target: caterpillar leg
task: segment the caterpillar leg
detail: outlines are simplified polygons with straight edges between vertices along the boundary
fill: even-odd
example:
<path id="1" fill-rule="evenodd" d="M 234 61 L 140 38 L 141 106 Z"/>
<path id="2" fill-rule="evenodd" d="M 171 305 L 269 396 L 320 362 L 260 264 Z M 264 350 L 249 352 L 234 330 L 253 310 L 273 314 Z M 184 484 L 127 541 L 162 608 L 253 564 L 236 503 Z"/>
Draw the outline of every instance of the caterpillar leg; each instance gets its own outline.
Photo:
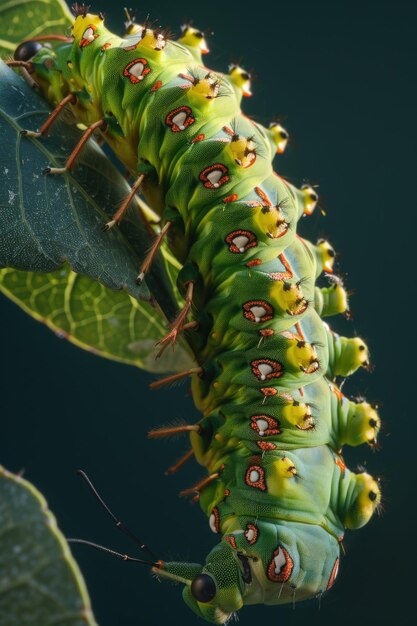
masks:
<path id="1" fill-rule="evenodd" d="M 131 201 L 140 187 L 145 177 L 145 174 L 140 174 L 131 188 L 129 194 L 125 197 L 116 213 L 115 213 L 110 221 L 103 226 L 104 231 L 110 230 L 113 226 L 117 225 L 122 221 L 125 214 Z"/>
<path id="2" fill-rule="evenodd" d="M 141 266 L 140 271 L 136 279 L 136 284 L 140 285 L 144 279 L 145 275 L 149 269 L 160 246 L 163 240 L 171 225 L 171 221 L 167 221 L 163 228 L 161 230 L 159 234 L 155 238 L 153 243 Z"/>
<path id="3" fill-rule="evenodd" d="M 62 174 L 73 170 L 75 166 L 75 162 L 84 146 L 94 132 L 99 129 L 104 130 L 106 127 L 106 123 L 104 119 L 101 119 L 91 125 L 83 134 L 80 140 L 74 149 L 69 156 L 63 168 L 56 168 L 48 167 L 44 169 L 44 174 Z"/>
<path id="4" fill-rule="evenodd" d="M 32 63 L 26 61 L 20 60 L 12 60 L 10 61 L 6 61 L 6 65 L 10 67 L 15 67 L 19 69 L 21 74 L 24 79 L 32 89 L 38 89 L 38 85 L 35 80 L 30 76 L 33 71 L 33 67 Z"/>
<path id="5" fill-rule="evenodd" d="M 26 61 L 20 60 L 9 60 L 11 61 L 6 61 L 6 65 L 10 67 L 13 67 L 24 68 L 28 71 L 32 71 L 33 67 L 32 63 Z"/>
<path id="6" fill-rule="evenodd" d="M 68 104 L 75 104 L 77 100 L 76 96 L 73 94 L 69 94 L 61 100 L 55 108 L 50 114 L 47 119 L 38 131 L 22 130 L 21 134 L 25 136 L 39 138 L 42 136 L 46 136 L 48 131 L 61 113 Z"/>
<path id="7" fill-rule="evenodd" d="M 200 435 L 201 431 L 201 426 L 198 424 L 183 424 L 179 426 L 172 426 L 169 428 L 156 428 L 148 433 L 148 437 L 151 439 L 158 439 L 162 437 L 170 437 L 173 435 L 177 435 L 181 433 L 189 433 L 194 432 Z M 191 447 L 177 462 L 172 464 L 165 472 L 166 475 L 170 474 L 174 474 L 188 461 L 194 456 L 194 451 Z"/>
<path id="8" fill-rule="evenodd" d="M 157 389 L 165 385 L 187 377 L 196 374 L 201 375 L 204 371 L 202 367 L 196 367 L 190 369 L 155 381 L 149 385 L 150 389 Z"/>
<path id="9" fill-rule="evenodd" d="M 194 456 L 194 452 L 192 448 L 190 448 L 177 462 L 173 464 L 165 471 L 165 475 L 169 475 L 175 473 L 189 460 Z"/>
<path id="10" fill-rule="evenodd" d="M 148 435 L 149 438 L 161 438 L 174 435 L 185 432 L 189 432 L 193 431 L 199 433 L 201 432 L 201 427 L 197 424 L 183 424 L 183 425 L 172 427 L 166 428 L 164 427 L 155 429 L 149 432 Z"/>
<path id="11" fill-rule="evenodd" d="M 166 428 L 165 427 L 154 429 L 148 433 L 148 438 L 162 438 L 188 432 L 194 432 L 201 435 L 202 429 L 199 424 L 184 424 L 178 426 Z M 175 463 L 170 466 L 165 472 L 167 476 L 176 472 L 189 460 L 194 456 L 194 449 L 191 448 Z"/>
<path id="12" fill-rule="evenodd" d="M 156 345 L 162 345 L 161 349 L 157 355 L 157 358 L 169 344 L 173 345 L 176 343 L 177 335 L 183 330 L 185 325 L 185 321 L 191 308 L 192 304 L 194 286 L 194 282 L 188 282 L 187 286 L 187 290 L 185 299 L 185 303 L 183 308 L 171 326 L 171 331 L 163 339 L 159 341 Z"/>
<path id="13" fill-rule="evenodd" d="M 220 472 L 216 472 L 206 477 L 197 483 L 192 487 L 181 491 L 179 495 L 184 496 L 192 495 L 201 492 L 203 489 L 220 476 Z"/>

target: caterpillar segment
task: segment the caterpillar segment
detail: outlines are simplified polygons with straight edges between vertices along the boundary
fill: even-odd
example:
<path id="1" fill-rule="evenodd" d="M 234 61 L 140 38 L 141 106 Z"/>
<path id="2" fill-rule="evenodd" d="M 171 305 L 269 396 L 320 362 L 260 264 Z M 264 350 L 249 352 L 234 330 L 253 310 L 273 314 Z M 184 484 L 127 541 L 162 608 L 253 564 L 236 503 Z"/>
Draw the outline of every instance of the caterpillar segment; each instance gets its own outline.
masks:
<path id="1" fill-rule="evenodd" d="M 360 338 L 347 339 L 334 334 L 321 318 L 348 311 L 347 294 L 337 278 L 327 287 L 317 287 L 316 280 L 323 273 L 332 273 L 335 253 L 328 241 L 313 244 L 297 235 L 297 224 L 301 217 L 313 213 L 319 199 L 313 186 L 296 189 L 272 170 L 273 157 L 284 150 L 289 134 L 277 123 L 266 129 L 240 113 L 240 99 L 250 91 L 248 73 L 234 65 L 226 75 L 201 66 L 201 55 L 207 48 L 201 32 L 187 25 L 177 43 L 169 39 L 166 32 L 129 21 L 124 38 L 107 31 L 102 15 L 89 14 L 86 7 L 77 7 L 71 41 L 51 48 L 36 46 L 30 58 L 20 59 L 30 64 L 31 75 L 48 101 L 70 111 L 73 121 L 89 127 L 104 119 L 100 133 L 136 180 L 141 179 L 141 191 L 154 212 L 161 217 L 161 230 L 175 258 L 182 264 L 177 283 L 186 303 L 166 342 L 175 341 L 176 332 L 193 327 L 186 337 L 195 353 L 196 367 L 154 383 L 155 389 L 167 382 L 190 376 L 194 401 L 204 416 L 197 425 L 158 429 L 149 435 L 154 438 L 188 432 L 192 448 L 177 465 L 185 463 L 193 455 L 207 470 L 207 475 L 182 493 L 197 497 L 213 531 L 221 538 L 202 564 L 157 561 L 152 567 L 159 576 L 182 583 L 184 600 L 196 614 L 212 623 L 223 624 L 246 603 L 283 604 L 320 596 L 331 588 L 338 573 L 340 544 L 346 528 L 358 528 L 368 521 L 381 501 L 378 483 L 366 472 L 355 474 L 346 468 L 341 451 L 343 444 L 376 446 L 380 422 L 376 409 L 364 401 L 354 402 L 344 397 L 334 380 L 369 364 L 368 350 Z M 142 281 L 150 258 L 146 259 L 139 274 Z"/>

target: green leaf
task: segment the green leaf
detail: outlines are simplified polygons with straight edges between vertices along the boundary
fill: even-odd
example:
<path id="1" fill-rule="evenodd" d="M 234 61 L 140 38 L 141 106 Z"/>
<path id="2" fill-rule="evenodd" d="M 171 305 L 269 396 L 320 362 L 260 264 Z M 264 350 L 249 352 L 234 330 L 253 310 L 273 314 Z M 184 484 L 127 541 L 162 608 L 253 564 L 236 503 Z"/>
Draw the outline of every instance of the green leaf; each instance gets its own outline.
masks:
<path id="1" fill-rule="evenodd" d="M 20 269 L 47 272 L 58 269 L 66 259 L 75 271 L 86 274 L 111 288 L 126 288 L 134 297 L 149 297 L 148 289 L 134 284 L 140 258 L 118 228 L 106 234 L 101 228 L 108 218 L 101 207 L 114 209 L 127 192 L 129 187 L 93 141 L 82 151 L 76 177 L 67 174 L 45 176 L 41 173 L 48 164 L 61 165 L 79 136 L 73 128 L 61 124 L 47 140 L 41 141 L 19 135 L 23 126 L 34 130 L 48 114 L 47 105 L 11 70 L 1 63 L 0 68 L 0 130 L 2 138 L 2 150 L 0 156 L 0 171 L 4 177 L 0 191 L 0 266 L 10 266 Z M 148 236 L 138 223 L 139 236 L 145 249 L 148 244 Z"/>
<path id="2" fill-rule="evenodd" d="M 0 155 L 0 171 L 2 178 L 0 189 L 0 266 L 32 271 L 49 272 L 60 268 L 66 260 L 73 270 L 86 275 L 112 289 L 124 289 L 136 299 L 150 299 L 150 292 L 145 283 L 137 287 L 135 280 L 141 262 L 149 245 L 149 235 L 142 223 L 137 207 L 131 207 L 122 225 L 104 233 L 101 228 L 128 192 L 130 187 L 93 140 L 82 152 L 74 175 L 42 176 L 42 170 L 49 164 L 61 166 L 80 136 L 75 128 L 60 123 L 47 139 L 41 141 L 19 135 L 22 127 L 37 128 L 48 113 L 47 105 L 15 73 L 0 62 L 0 128 L 3 149 Z M 153 296 L 169 319 L 175 315 L 177 307 L 171 284 L 162 260 L 157 258 L 147 277 Z"/>
<path id="3" fill-rule="evenodd" d="M 36 319 L 44 323 L 56 333 L 78 346 L 101 356 L 119 361 L 145 369 L 150 372 L 161 373 L 184 370 L 193 366 L 193 362 L 187 351 L 181 344 L 177 345 L 174 351 L 166 349 L 159 359 L 155 359 L 155 343 L 164 337 L 167 331 L 165 325 L 150 304 L 136 300 L 123 291 L 112 291 L 86 277 L 71 271 L 67 265 L 56 272 L 46 274 L 18 271 L 11 269 L 0 270 L 0 290 Z"/>
<path id="4" fill-rule="evenodd" d="M 167 252 L 155 262 L 143 286 L 139 289 L 134 282 L 141 260 L 149 246 L 149 236 L 138 216 L 137 207 L 132 207 L 122 226 L 109 233 L 103 233 L 100 228 L 128 192 L 128 185 L 93 141 L 79 160 L 80 165 L 72 176 L 43 177 L 40 170 L 56 158 L 62 161 L 78 140 L 77 130 L 65 126 L 55 127 L 48 139 L 39 141 L 20 137 L 20 127 L 36 128 L 47 115 L 47 105 L 13 72 L 0 67 L 0 85 L 6 83 L 0 94 L 0 122 L 10 137 L 10 147 L 0 157 L 0 169 L 6 184 L 0 192 L 0 265 L 46 272 L 59 268 L 66 259 L 74 270 L 87 276 L 75 276 L 68 265 L 48 276 L 7 269 L 0 272 L 0 289 L 30 314 L 75 344 L 94 353 L 155 372 L 177 371 L 191 366 L 191 359 L 183 341 L 174 352 L 166 350 L 160 359 L 155 360 L 155 343 L 166 334 L 161 308 L 168 319 L 172 319 L 181 299 L 175 287 L 175 278 L 179 269 Z M 7 23 L 20 24 L 20 3 L 13 12 L 12 5 L 0 1 L 0 15 L 7 15 Z M 43 20 L 41 12 L 34 10 L 30 25 L 39 34 L 51 31 L 44 28 L 50 22 Z M 59 0 L 49 0 L 46 5 L 60 16 L 65 15 L 67 25 L 72 22 L 70 14 Z M 16 42 L 27 35 L 27 30 L 13 31 L 10 41 Z M 152 292 L 152 306 L 143 302 L 151 297 L 147 285 Z M 32 10 L 32 4 L 25 1 L 25 11 Z M 105 286 L 129 291 L 112 292 Z M 0 36 L 6 25 L 2 22 Z M 28 146 L 33 152 L 27 155 Z M 131 296 L 142 300 L 135 302 Z"/>
<path id="5" fill-rule="evenodd" d="M 47 33 L 66 33 L 73 20 L 70 12 L 66 3 L 60 0 L 0 0 L 0 56 L 12 55 L 16 46 L 21 40 Z"/>
<path id="6" fill-rule="evenodd" d="M 77 565 L 71 555 L 69 547 L 43 497 L 31 484 L 22 478 L 10 473 L 0 466 L 0 518 L 1 522 L 0 543 L 1 566 L 0 571 L 0 623 L 9 626 L 57 625 L 62 626 L 97 626 L 91 610 L 90 603 L 84 581 Z"/>

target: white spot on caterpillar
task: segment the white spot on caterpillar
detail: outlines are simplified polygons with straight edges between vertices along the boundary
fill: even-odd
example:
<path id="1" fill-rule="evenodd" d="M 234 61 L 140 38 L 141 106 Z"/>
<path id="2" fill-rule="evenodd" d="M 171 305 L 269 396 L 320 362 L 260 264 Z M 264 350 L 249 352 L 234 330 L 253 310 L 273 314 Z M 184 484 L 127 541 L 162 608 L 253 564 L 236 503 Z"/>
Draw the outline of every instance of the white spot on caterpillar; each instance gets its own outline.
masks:
<path id="1" fill-rule="evenodd" d="M 264 307 L 255 305 L 255 306 L 250 307 L 250 311 L 251 311 L 255 318 L 255 322 L 260 322 L 262 317 L 267 313 L 266 309 Z"/>
<path id="2" fill-rule="evenodd" d="M 210 528 L 213 533 L 217 534 L 218 532 L 216 528 L 216 519 L 214 513 L 211 513 L 210 517 L 209 518 L 209 524 Z"/>
<path id="3" fill-rule="evenodd" d="M 278 553 L 274 558 L 274 574 L 279 575 L 286 564 L 286 558 L 281 548 L 279 546 Z"/>
<path id="4" fill-rule="evenodd" d="M 264 436 L 265 432 L 265 431 L 269 426 L 268 422 L 266 420 L 262 419 L 257 419 L 256 422 L 259 431 L 258 431 L 260 436 Z"/>
<path id="5" fill-rule="evenodd" d="M 260 380 L 266 380 L 267 375 L 271 373 L 273 369 L 270 364 L 265 363 L 261 363 L 258 367 L 260 374 Z"/>
<path id="6" fill-rule="evenodd" d="M 187 118 L 187 114 L 185 111 L 181 111 L 175 115 L 172 119 L 172 123 L 177 125 L 181 131 L 185 129 L 185 127 L 184 123 Z"/>
<path id="7" fill-rule="evenodd" d="M 129 69 L 129 73 L 139 80 L 143 80 L 144 76 L 142 74 L 144 67 L 143 63 L 139 62 L 130 67 Z"/>
<path id="8" fill-rule="evenodd" d="M 214 169 L 216 170 L 213 170 L 207 174 L 207 178 L 212 184 L 215 188 L 219 188 L 219 181 L 223 175 L 222 171 L 218 169 Z"/>
<path id="9" fill-rule="evenodd" d="M 248 542 L 250 542 L 254 539 L 255 535 L 255 532 L 253 528 L 250 528 L 245 532 L 245 536 Z"/>
<path id="10" fill-rule="evenodd" d="M 94 30 L 90 27 L 89 27 L 84 31 L 83 35 L 83 39 L 84 39 L 89 42 L 95 41 L 94 40 Z"/>
<path id="11" fill-rule="evenodd" d="M 249 241 L 249 237 L 242 235 L 238 236 L 237 236 L 232 239 L 233 244 L 240 250 L 238 251 L 242 253 L 245 251 L 245 247 Z"/>
<path id="12" fill-rule="evenodd" d="M 249 477 L 249 481 L 252 483 L 257 483 L 260 479 L 260 475 L 258 471 L 254 469 L 250 471 Z"/>

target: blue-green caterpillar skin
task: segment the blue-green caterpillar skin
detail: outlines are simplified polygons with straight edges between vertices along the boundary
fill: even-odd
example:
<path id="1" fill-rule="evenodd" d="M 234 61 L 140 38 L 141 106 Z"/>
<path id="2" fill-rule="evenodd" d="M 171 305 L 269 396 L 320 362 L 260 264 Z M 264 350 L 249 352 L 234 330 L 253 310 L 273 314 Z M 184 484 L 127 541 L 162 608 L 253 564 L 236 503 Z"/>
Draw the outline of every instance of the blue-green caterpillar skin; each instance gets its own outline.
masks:
<path id="1" fill-rule="evenodd" d="M 89 125 L 103 118 L 107 125 L 102 135 L 133 175 L 145 174 L 143 192 L 152 208 L 161 215 L 163 225 L 169 222 L 169 247 L 183 266 L 177 283 L 183 295 L 193 284 L 193 308 L 188 319 L 198 322 L 198 329 L 186 333 L 201 371 L 192 378 L 193 399 L 204 416 L 190 436 L 196 460 L 207 468 L 211 479 L 200 491 L 200 503 L 220 541 L 207 558 L 205 565 L 163 562 L 157 570 L 160 575 L 184 583 L 183 599 L 199 616 L 220 625 L 245 604 L 278 604 L 316 597 L 332 587 L 339 565 L 339 546 L 346 528 L 358 528 L 367 522 L 381 500 L 378 484 L 368 473 L 354 474 L 346 468 L 340 451 L 343 445 L 375 444 L 380 424 L 376 411 L 366 401 L 355 403 L 344 397 L 335 383 L 336 376 L 347 376 L 370 362 L 367 349 L 361 338 L 347 339 L 334 334 L 321 319 L 348 310 L 346 293 L 338 280 L 321 289 L 315 283 L 323 271 L 331 274 L 334 252 L 326 240 L 314 245 L 297 235 L 297 220 L 313 211 L 318 198 L 312 188 L 298 190 L 274 173 L 271 163 L 277 151 L 281 153 L 287 136 L 277 124 L 266 130 L 240 113 L 240 97 L 250 91 L 246 74 L 237 67 L 224 76 L 201 66 L 202 38 L 186 30 L 178 43 L 149 28 L 131 25 L 130 34 L 122 39 L 106 30 L 102 17 L 81 11 L 74 22 L 73 41 L 54 50 L 42 48 L 31 61 L 35 78 L 47 99 L 54 104 L 72 92 L 78 100 L 70 107 L 75 121 Z"/>

